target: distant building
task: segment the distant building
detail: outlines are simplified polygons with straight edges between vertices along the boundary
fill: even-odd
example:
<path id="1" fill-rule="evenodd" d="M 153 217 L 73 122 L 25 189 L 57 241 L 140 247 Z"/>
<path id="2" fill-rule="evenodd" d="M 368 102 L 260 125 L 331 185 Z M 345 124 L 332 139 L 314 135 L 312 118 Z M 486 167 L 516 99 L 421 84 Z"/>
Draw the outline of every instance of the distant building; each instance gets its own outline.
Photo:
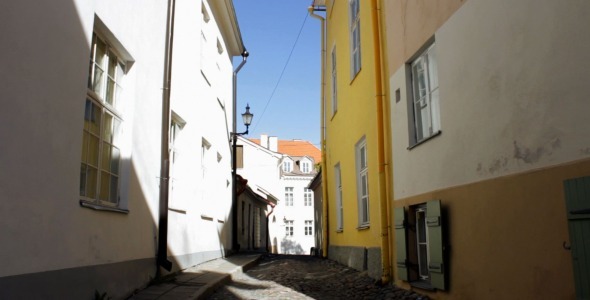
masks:
<path id="1" fill-rule="evenodd" d="M 284 254 L 309 254 L 311 248 L 315 247 L 314 212 L 314 192 L 307 187 L 317 172 L 316 166 L 321 158 L 320 150 L 309 142 L 300 140 L 280 140 L 276 137 L 266 135 L 262 135 L 260 139 L 251 139 L 258 147 L 279 155 L 276 167 L 277 185 L 271 188 L 278 194 L 279 201 L 271 221 L 271 235 L 273 251 Z M 260 176 L 276 176 L 269 173 L 265 173 Z"/>

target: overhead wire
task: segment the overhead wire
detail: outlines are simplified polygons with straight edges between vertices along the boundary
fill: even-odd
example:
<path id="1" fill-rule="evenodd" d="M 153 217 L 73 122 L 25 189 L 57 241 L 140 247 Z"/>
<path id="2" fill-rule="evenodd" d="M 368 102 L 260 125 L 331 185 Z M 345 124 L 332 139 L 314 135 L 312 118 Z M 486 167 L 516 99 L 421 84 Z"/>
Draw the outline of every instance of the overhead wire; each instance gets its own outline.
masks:
<path id="1" fill-rule="evenodd" d="M 306 11 L 305 16 L 305 17 L 299 31 L 296 39 L 289 54 L 284 66 L 274 87 L 269 98 L 266 103 L 262 112 L 260 116 L 253 127 L 252 133 L 253 131 L 254 133 L 258 125 L 262 119 L 266 111 L 268 106 L 273 98 L 276 91 L 279 85 L 287 67 L 290 61 L 291 57 L 298 42 L 302 32 L 308 16 L 308 14 Z"/>

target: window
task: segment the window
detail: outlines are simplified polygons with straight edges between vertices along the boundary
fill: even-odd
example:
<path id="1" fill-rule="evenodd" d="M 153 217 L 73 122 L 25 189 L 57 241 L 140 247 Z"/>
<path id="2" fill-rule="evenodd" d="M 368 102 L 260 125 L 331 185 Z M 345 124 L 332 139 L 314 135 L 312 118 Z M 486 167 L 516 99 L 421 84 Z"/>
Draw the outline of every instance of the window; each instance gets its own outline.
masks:
<path id="1" fill-rule="evenodd" d="M 244 166 L 243 146 L 244 145 L 237 145 L 236 148 L 236 164 L 237 168 L 243 168 Z"/>
<path id="2" fill-rule="evenodd" d="M 312 190 L 308 188 L 304 188 L 304 206 L 312 206 Z"/>
<path id="3" fill-rule="evenodd" d="M 305 225 L 304 232 L 306 236 L 308 236 L 312 235 L 312 220 L 305 220 Z"/>
<path id="4" fill-rule="evenodd" d="M 331 65 L 332 69 L 331 76 L 331 87 L 332 93 L 331 97 L 332 103 L 332 114 L 335 114 L 337 111 L 337 84 L 336 53 L 336 46 L 334 46 L 332 50 L 331 57 Z"/>
<path id="5" fill-rule="evenodd" d="M 301 164 L 301 170 L 302 172 L 308 174 L 306 173 L 310 173 L 311 165 L 312 164 L 308 161 L 302 161 Z"/>
<path id="6" fill-rule="evenodd" d="M 285 160 L 283 163 L 283 171 L 286 172 L 291 172 L 292 170 L 292 161 L 290 160 Z"/>
<path id="7" fill-rule="evenodd" d="M 285 206 L 293 206 L 293 192 L 294 188 L 292 187 L 285 187 Z"/>
<path id="8" fill-rule="evenodd" d="M 357 185 L 358 209 L 359 227 L 364 227 L 369 225 L 369 201 L 368 178 L 368 166 L 367 162 L 366 141 L 364 136 L 356 145 L 356 154 L 357 176 Z"/>
<path id="9" fill-rule="evenodd" d="M 342 195 L 341 174 L 340 169 L 340 165 L 339 163 L 335 165 L 334 170 L 336 193 L 336 206 L 337 226 L 336 230 L 343 230 L 343 214 Z"/>
<path id="10" fill-rule="evenodd" d="M 293 236 L 293 232 L 294 222 L 293 220 L 285 220 L 285 230 L 286 236 Z"/>
<path id="11" fill-rule="evenodd" d="M 122 119 L 121 102 L 122 81 L 125 75 L 126 67 L 113 48 L 103 39 L 94 32 L 92 39 L 89 68 L 88 85 L 88 90 L 85 102 L 82 153 L 80 175 L 80 193 L 82 204 L 93 204 L 101 206 L 119 206 L 119 190 L 120 166 L 121 162 L 120 139 Z"/>
<path id="12" fill-rule="evenodd" d="M 440 129 L 438 77 L 437 76 L 437 62 L 435 48 L 433 44 L 417 58 L 411 64 L 411 69 L 412 91 L 413 94 L 411 107 L 413 107 L 412 113 L 409 118 L 413 120 L 414 125 L 410 133 L 410 146 L 415 145 L 439 133 Z"/>
<path id="13" fill-rule="evenodd" d="M 445 256 L 443 252 L 443 223 L 441 211 L 440 200 L 434 200 L 422 204 L 409 207 L 409 212 L 407 218 L 404 207 L 399 207 L 394 209 L 396 247 L 397 255 L 397 266 L 399 279 L 409 281 L 411 285 L 422 288 L 430 289 L 434 288 L 444 290 L 446 289 L 446 277 L 445 279 L 446 268 Z"/>
<path id="14" fill-rule="evenodd" d="M 349 0 L 349 21 L 350 37 L 351 73 L 351 81 L 361 69 L 360 27 L 360 12 L 359 14 L 360 6 L 360 0 Z"/>

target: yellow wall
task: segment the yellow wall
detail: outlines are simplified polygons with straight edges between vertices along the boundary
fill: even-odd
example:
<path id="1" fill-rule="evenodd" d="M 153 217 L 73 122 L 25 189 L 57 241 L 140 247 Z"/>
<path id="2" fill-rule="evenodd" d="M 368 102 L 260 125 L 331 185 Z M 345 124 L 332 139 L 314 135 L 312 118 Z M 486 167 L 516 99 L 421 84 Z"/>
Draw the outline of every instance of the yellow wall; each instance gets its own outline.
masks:
<path id="1" fill-rule="evenodd" d="M 564 241 L 570 243 L 563 186 L 563 180 L 590 175 L 590 159 L 569 164 L 503 177 L 431 192 L 395 201 L 395 207 L 408 206 L 434 199 L 440 199 L 448 227 L 449 260 L 447 264 L 450 285 L 448 291 L 428 294 L 433 299 L 575 299 L 574 290 L 571 252 L 561 247 Z M 407 289 L 411 287 L 405 282 L 396 279 L 395 284 Z M 416 289 L 422 293 L 426 291 Z"/>
<path id="2" fill-rule="evenodd" d="M 377 113 L 374 81 L 375 77 L 374 64 L 370 1 L 360 1 L 361 55 L 361 69 L 354 79 L 350 79 L 350 51 L 348 11 L 348 1 L 334 1 L 335 5 L 328 8 L 327 21 L 327 30 L 326 107 L 327 128 L 326 141 L 327 176 L 331 179 L 326 187 L 328 192 L 329 206 L 329 241 L 330 245 L 375 247 L 380 245 L 380 235 L 377 145 Z M 357 193 L 356 185 L 355 145 L 364 135 L 366 139 L 368 155 L 370 228 L 366 230 L 357 230 L 358 222 Z M 334 181 L 334 166 L 340 162 L 344 213 L 344 232 L 336 233 L 336 201 Z M 338 107 L 337 114 L 332 115 L 331 88 L 331 51 L 336 44 L 337 54 Z"/>

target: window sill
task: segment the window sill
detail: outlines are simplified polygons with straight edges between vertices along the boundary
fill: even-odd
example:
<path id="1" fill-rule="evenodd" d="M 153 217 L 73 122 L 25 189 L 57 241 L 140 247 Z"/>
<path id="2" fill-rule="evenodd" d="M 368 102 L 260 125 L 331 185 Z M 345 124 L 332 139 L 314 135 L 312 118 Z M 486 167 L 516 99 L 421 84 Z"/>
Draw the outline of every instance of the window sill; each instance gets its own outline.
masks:
<path id="1" fill-rule="evenodd" d="M 430 283 L 429 281 L 423 280 L 416 280 L 418 281 L 413 281 L 408 283 L 413 287 L 414 287 L 425 290 L 432 291 L 436 290 Z"/>
<path id="2" fill-rule="evenodd" d="M 356 228 L 356 229 L 360 231 L 362 230 L 366 230 L 370 229 L 370 225 L 368 224 L 364 225 L 361 225 Z"/>
<path id="3" fill-rule="evenodd" d="M 407 150 L 410 150 L 432 139 L 440 135 L 441 135 L 442 131 L 439 130 L 430 136 L 414 144 L 407 147 Z"/>
<path id="4" fill-rule="evenodd" d="M 116 207 L 112 207 L 98 204 L 84 200 L 80 200 L 80 206 L 91 209 L 100 211 L 104 211 L 120 213 L 127 214 L 129 213 L 129 210 Z"/>
<path id="5" fill-rule="evenodd" d="M 342 229 L 338 229 L 337 228 L 336 233 L 343 233 L 344 230 Z"/>

